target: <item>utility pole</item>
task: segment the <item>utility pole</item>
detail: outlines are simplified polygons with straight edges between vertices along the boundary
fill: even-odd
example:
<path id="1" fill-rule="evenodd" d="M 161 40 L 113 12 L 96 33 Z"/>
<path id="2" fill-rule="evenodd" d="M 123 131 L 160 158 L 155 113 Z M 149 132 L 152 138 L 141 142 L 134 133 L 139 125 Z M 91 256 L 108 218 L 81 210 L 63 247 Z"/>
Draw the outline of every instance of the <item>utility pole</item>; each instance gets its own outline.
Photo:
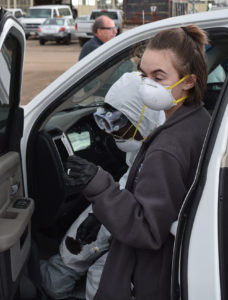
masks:
<path id="1" fill-rule="evenodd" d="M 193 13 L 195 13 L 195 0 L 192 0 Z"/>
<path id="2" fill-rule="evenodd" d="M 172 0 L 172 18 L 174 16 L 175 10 L 175 2 L 176 1 Z"/>

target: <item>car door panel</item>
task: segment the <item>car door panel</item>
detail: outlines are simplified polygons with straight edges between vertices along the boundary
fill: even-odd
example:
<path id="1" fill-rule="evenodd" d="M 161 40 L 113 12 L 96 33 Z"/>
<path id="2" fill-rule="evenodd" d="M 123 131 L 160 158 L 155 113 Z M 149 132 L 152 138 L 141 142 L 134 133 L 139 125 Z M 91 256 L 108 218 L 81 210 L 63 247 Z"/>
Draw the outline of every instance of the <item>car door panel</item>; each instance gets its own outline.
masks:
<path id="1" fill-rule="evenodd" d="M 0 71 L 0 149 L 0 299 L 4 300 L 19 299 L 18 294 L 18 288 L 20 279 L 30 252 L 31 238 L 30 234 L 31 220 L 34 208 L 33 200 L 24 198 L 24 192 L 20 150 L 20 142 L 23 132 L 23 124 L 24 118 L 23 109 L 18 107 L 20 103 L 20 97 L 22 73 L 23 65 L 25 40 L 23 28 L 16 20 L 2 9 L 0 11 L 0 62 L 1 66 Z"/>
<path id="2" fill-rule="evenodd" d="M 19 154 L 15 152 L 11 152 L 0 158 L 0 179 L 1 177 L 0 186 L 0 252 L 4 251 L 9 249 L 19 241 L 26 227 L 29 223 L 34 207 L 33 201 L 30 198 L 30 205 L 26 208 L 15 208 L 14 205 L 16 201 L 20 200 L 27 200 L 23 197 L 22 178 Z"/>
<path id="3" fill-rule="evenodd" d="M 29 199 L 31 204 L 26 208 L 15 208 L 14 205 L 18 199 L 23 199 L 23 192 L 21 166 L 19 153 L 14 152 L 8 152 L 8 153 L 0 157 L 0 276 L 2 283 L 2 293 L 3 297 L 0 299 L 10 299 L 16 291 L 19 279 L 19 277 L 29 253 L 31 240 L 30 233 L 30 222 L 34 207 L 33 200 Z"/>

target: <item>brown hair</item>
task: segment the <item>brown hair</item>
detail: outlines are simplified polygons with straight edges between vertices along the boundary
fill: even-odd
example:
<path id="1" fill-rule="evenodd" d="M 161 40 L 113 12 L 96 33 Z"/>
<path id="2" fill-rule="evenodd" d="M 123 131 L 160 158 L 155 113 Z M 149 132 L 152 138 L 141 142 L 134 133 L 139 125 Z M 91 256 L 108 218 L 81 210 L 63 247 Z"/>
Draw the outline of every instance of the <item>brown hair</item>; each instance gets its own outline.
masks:
<path id="1" fill-rule="evenodd" d="M 184 102 L 184 105 L 199 105 L 202 99 L 206 88 L 207 80 L 207 66 L 205 61 L 204 52 L 205 45 L 208 43 L 208 39 L 206 33 L 197 26 L 192 24 L 185 27 L 167 29 L 162 31 L 157 34 L 148 42 L 147 49 L 155 49 L 159 50 L 168 49 L 172 50 L 176 57 L 174 65 L 179 74 L 180 78 L 188 74 L 195 74 L 197 78 L 195 85 L 192 89 L 189 90 L 188 97 Z"/>

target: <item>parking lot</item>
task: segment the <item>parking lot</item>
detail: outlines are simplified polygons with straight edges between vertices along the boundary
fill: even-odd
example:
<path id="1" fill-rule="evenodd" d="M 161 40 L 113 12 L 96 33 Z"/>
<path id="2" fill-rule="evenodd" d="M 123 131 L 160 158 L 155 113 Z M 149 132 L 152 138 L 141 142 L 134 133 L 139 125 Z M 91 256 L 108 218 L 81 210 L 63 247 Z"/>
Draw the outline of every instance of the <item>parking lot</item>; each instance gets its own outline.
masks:
<path id="1" fill-rule="evenodd" d="M 77 41 L 72 41 L 70 45 L 66 45 L 62 44 L 58 45 L 54 42 L 48 42 L 43 46 L 39 45 L 39 40 L 35 39 L 28 39 L 26 42 L 26 46 L 24 68 L 21 103 L 26 104 L 31 100 L 41 91 L 65 71 L 72 66 L 77 62 L 81 47 Z"/>

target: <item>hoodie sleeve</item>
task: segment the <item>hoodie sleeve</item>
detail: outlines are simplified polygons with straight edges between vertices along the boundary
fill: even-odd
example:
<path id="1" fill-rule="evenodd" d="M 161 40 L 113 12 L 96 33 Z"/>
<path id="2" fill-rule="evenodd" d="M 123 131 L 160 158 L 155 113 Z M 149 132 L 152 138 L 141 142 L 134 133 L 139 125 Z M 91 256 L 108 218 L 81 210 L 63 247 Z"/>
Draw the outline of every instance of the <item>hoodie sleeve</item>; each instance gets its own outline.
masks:
<path id="1" fill-rule="evenodd" d="M 146 249 L 159 249 L 167 238 L 170 230 L 171 225 L 177 218 L 182 202 L 187 191 L 184 181 L 185 174 L 182 166 L 172 154 L 163 150 L 157 150 L 148 154 L 145 158 L 138 172 L 134 193 L 124 189 L 120 191 L 118 183 L 114 182 L 112 176 L 100 168 L 94 179 L 89 184 L 84 191 L 84 195 L 93 205 L 93 210 L 98 219 L 100 220 L 116 239 L 129 246 Z"/>

